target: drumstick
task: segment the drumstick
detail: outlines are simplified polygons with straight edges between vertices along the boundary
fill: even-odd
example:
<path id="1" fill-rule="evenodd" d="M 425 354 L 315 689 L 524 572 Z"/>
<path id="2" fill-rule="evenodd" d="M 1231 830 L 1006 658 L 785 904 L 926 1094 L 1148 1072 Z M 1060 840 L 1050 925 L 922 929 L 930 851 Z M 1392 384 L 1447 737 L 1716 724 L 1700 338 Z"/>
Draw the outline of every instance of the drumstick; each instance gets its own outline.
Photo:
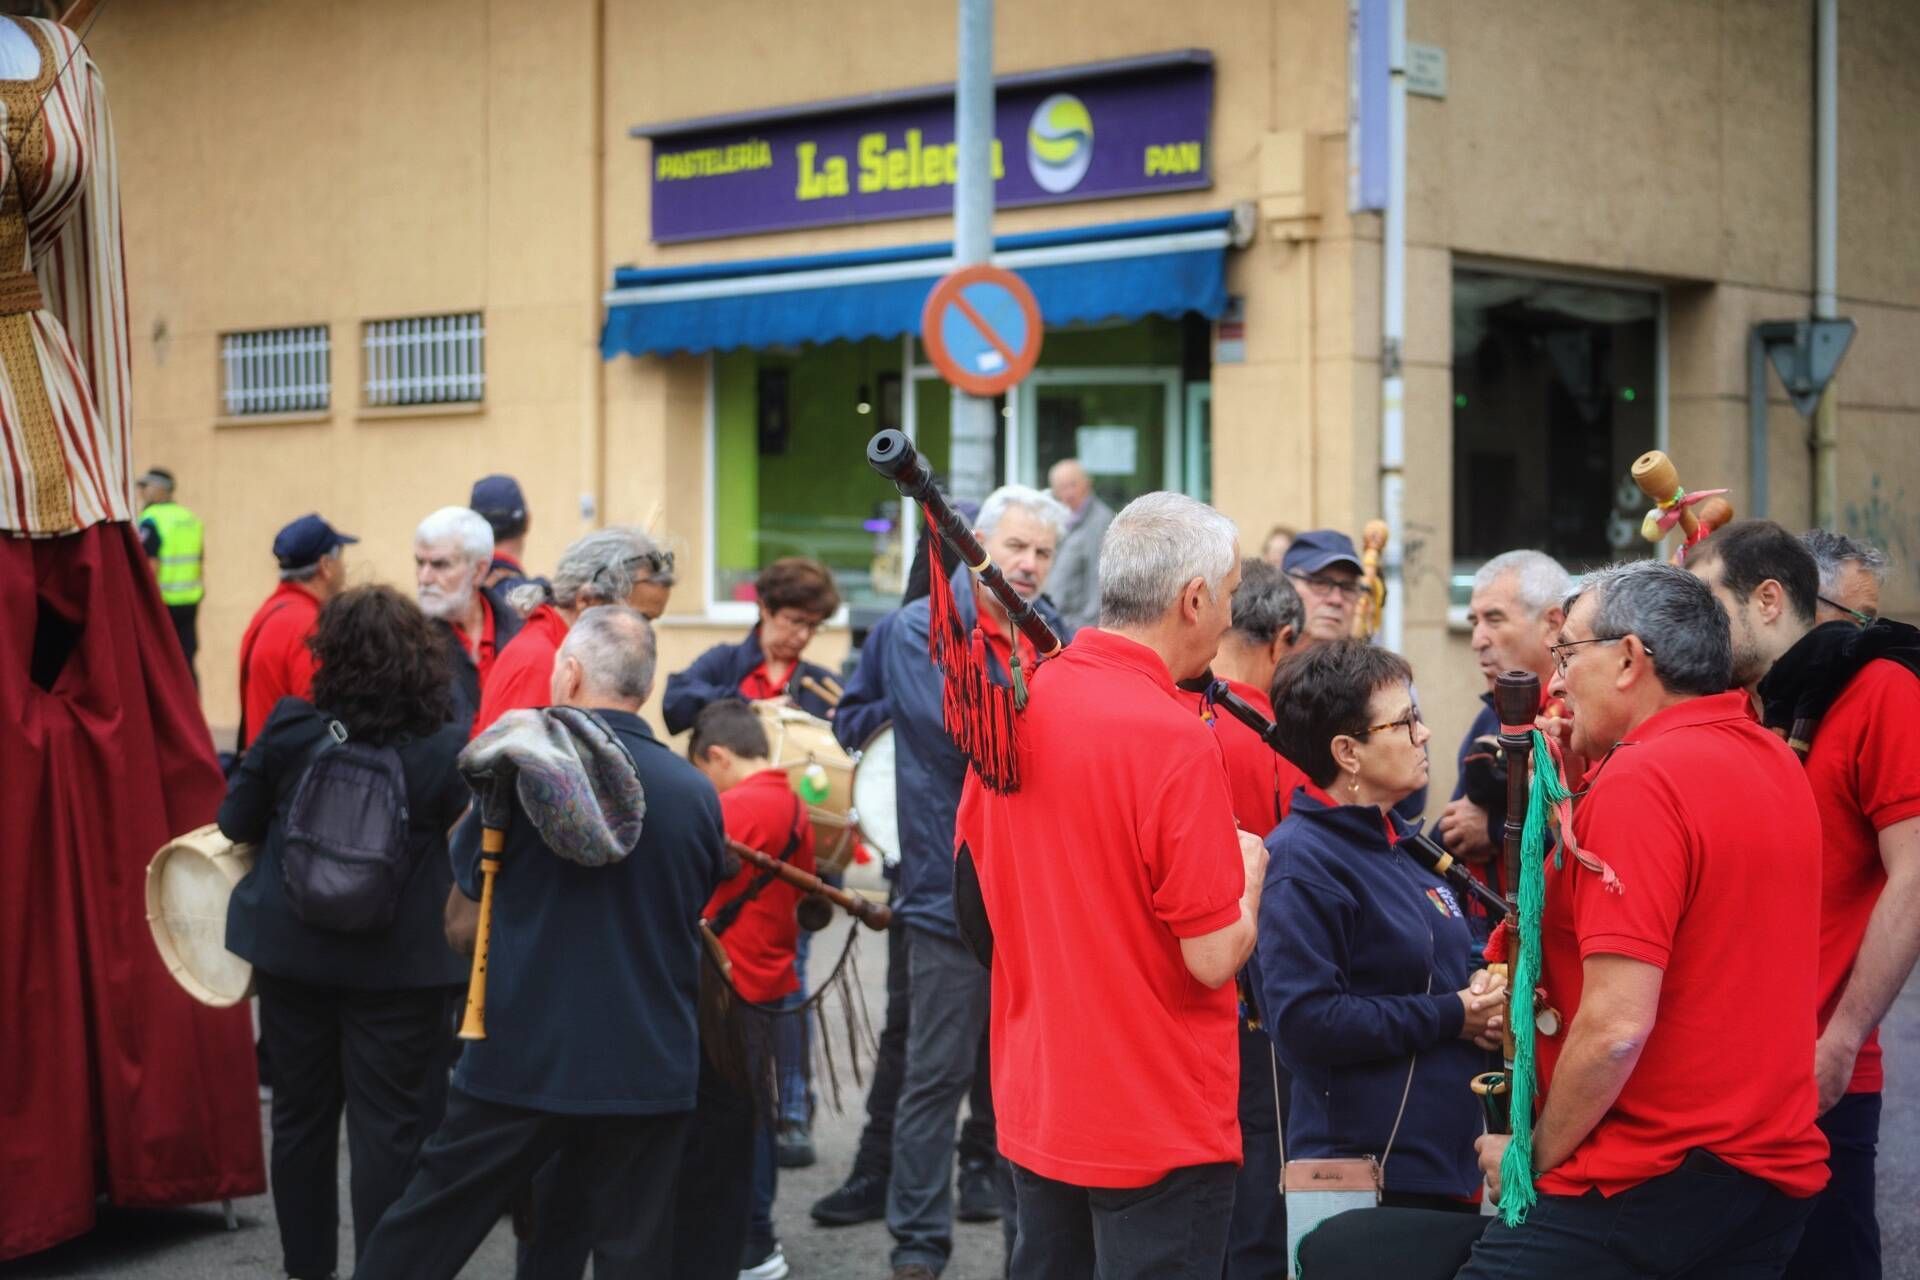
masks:
<path id="1" fill-rule="evenodd" d="M 887 929 L 891 922 L 891 909 L 828 884 L 812 874 L 774 858 L 757 849 L 728 838 L 728 847 L 745 862 L 770 872 L 783 881 L 806 892 L 819 894 L 843 909 L 869 928 L 878 931 Z"/>
<path id="2" fill-rule="evenodd" d="M 837 707 L 843 696 L 843 690 L 829 679 L 826 683 L 809 675 L 803 675 L 800 680 L 801 687 L 816 695 L 830 707 Z"/>
<path id="3" fill-rule="evenodd" d="M 500 856 L 504 849 L 505 829 L 486 826 L 482 830 L 482 858 L 480 863 L 482 884 L 474 952 L 464 1019 L 458 1037 L 467 1040 L 482 1040 L 486 1038 L 485 1019 L 486 973 L 490 943 L 490 927 L 495 875 L 501 865 Z"/>

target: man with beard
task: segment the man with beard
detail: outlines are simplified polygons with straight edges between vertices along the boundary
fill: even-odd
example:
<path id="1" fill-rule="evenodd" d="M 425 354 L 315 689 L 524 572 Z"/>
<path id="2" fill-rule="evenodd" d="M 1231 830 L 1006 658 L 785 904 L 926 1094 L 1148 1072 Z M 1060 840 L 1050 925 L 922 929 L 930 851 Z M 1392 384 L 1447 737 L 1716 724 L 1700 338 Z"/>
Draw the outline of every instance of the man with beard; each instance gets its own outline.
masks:
<path id="1" fill-rule="evenodd" d="M 910 1010 L 904 1081 L 895 1117 L 886 1222 L 896 1242 L 891 1259 L 895 1280 L 932 1280 L 943 1270 L 952 1250 L 951 1168 L 955 1129 L 961 1100 L 968 1094 L 988 1013 L 988 972 L 962 942 L 954 906 L 954 830 L 968 764 L 943 727 L 943 678 L 929 658 L 930 602 L 923 598 L 904 608 L 865 661 L 882 663 L 882 684 L 892 711 L 898 792 L 905 802 L 901 807 L 902 858 L 894 897 L 895 929 L 906 929 Z M 975 533 L 1016 592 L 1027 600 L 1039 600 L 1069 515 L 1059 501 L 1035 489 L 1011 484 L 991 493 L 982 505 Z M 1013 638 L 1005 610 L 962 566 L 950 578 L 958 615 L 969 634 L 977 625 L 985 640 L 991 676 L 1006 685 Z M 1030 672 L 1037 658 L 1025 636 L 1019 636 L 1020 662 Z M 1003 1224 L 1011 1232 L 1015 1215 L 1003 1180 Z M 1056 630 L 1062 624 L 1045 601 L 1037 606 Z"/>
<path id="2" fill-rule="evenodd" d="M 1572 600 L 1554 652 L 1559 670 L 1552 692 L 1569 704 L 1574 749 L 1594 761 L 1564 849 L 1545 859 L 1538 1007 L 1559 1012 L 1537 1039 L 1541 1098 L 1531 1152 L 1537 1198 L 1518 1227 L 1495 1218 L 1475 1246 L 1461 1280 L 1519 1276 L 1646 1277 L 1779 1275 L 1827 1178 L 1827 1142 L 1816 1127 L 1812 1058 L 1819 945 L 1819 819 L 1813 795 L 1790 750 L 1748 718 L 1745 695 L 1735 687 L 1727 618 L 1698 578 L 1672 565 L 1644 559 L 1590 575 Z M 1498 1195 L 1508 1135 L 1480 1137 L 1481 1167 Z"/>
<path id="3" fill-rule="evenodd" d="M 1816 562 L 1800 541 L 1774 522 L 1753 520 L 1732 523 L 1689 551 L 1686 566 L 1712 588 L 1731 619 L 1735 680 L 1757 694 L 1765 725 L 1782 734 L 1802 761 L 1820 811 L 1823 859 L 1820 895 L 1819 1034 L 1814 1057 L 1821 1126 L 1831 1145 L 1831 1181 L 1816 1206 L 1788 1276 L 1881 1275 L 1874 1169 L 1884 1085 L 1877 1026 L 1920 957 L 1920 750 L 1920 631 L 1883 619 L 1862 627 L 1849 620 L 1815 625 L 1819 594 Z"/>
<path id="4" fill-rule="evenodd" d="M 486 519 L 469 508 L 448 506 L 431 513 L 417 527 L 413 548 L 418 602 L 422 610 L 445 628 L 454 662 L 454 720 L 471 725 L 480 705 L 481 690 L 497 656 L 520 630 L 521 617 L 502 597 L 481 585 L 492 564 L 493 532 Z"/>
<path id="5" fill-rule="evenodd" d="M 1565 619 L 1562 603 L 1570 590 L 1570 577 L 1558 562 L 1538 551 L 1517 549 L 1489 560 L 1475 575 L 1468 616 L 1472 628 L 1471 642 L 1487 691 L 1481 695 L 1483 708 L 1467 731 L 1458 754 L 1459 773 L 1453 796 L 1438 820 L 1437 835 L 1446 848 L 1484 882 L 1506 895 L 1497 856 L 1504 819 L 1504 791 L 1484 786 L 1469 793 L 1470 759 L 1487 756 L 1501 730 L 1491 691 L 1501 671 L 1524 670 L 1539 675 L 1543 699 L 1556 671 L 1549 647 Z M 1484 937 L 1493 924 L 1479 902 L 1469 901 L 1465 906 L 1477 936 Z"/>

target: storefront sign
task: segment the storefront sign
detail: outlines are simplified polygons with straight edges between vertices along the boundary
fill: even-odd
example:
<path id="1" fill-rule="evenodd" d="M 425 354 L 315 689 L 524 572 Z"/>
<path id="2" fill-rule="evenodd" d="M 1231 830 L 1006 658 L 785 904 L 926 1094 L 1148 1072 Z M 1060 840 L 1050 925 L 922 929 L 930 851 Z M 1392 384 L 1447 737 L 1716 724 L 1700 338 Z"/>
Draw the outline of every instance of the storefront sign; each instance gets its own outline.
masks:
<path id="1" fill-rule="evenodd" d="M 840 104 L 633 131 L 652 139 L 652 236 L 659 243 L 796 228 L 950 213 L 957 167 L 951 88 L 908 94 L 878 105 Z M 1212 65 L 1202 53 L 1082 72 L 1005 78 L 997 93 L 992 165 L 1000 208 L 1203 188 L 1211 185 L 1208 129 L 1212 100 Z"/>

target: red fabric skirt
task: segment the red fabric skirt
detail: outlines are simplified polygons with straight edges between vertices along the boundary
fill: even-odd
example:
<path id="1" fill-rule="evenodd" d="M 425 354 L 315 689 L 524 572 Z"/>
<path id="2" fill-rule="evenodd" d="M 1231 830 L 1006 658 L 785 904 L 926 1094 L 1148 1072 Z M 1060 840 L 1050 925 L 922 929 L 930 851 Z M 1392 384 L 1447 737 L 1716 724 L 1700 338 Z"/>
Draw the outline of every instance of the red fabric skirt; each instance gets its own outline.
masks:
<path id="1" fill-rule="evenodd" d="M 112 522 L 51 540 L 0 535 L 0 1260 L 42 1249 L 89 1230 L 102 1192 L 115 1204 L 151 1206 L 204 1202 L 265 1190 L 252 1029 L 246 1007 L 217 1011 L 194 1002 L 169 976 L 151 940 L 144 903 L 145 866 L 167 839 L 213 820 L 225 790 L 195 688 L 132 526 Z"/>

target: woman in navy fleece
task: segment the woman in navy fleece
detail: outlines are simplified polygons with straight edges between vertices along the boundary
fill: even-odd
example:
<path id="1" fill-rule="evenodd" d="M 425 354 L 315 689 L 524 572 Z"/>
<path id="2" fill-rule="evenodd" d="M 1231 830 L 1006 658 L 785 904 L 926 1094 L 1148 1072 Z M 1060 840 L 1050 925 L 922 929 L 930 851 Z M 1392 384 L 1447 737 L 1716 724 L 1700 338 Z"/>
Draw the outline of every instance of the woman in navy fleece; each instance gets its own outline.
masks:
<path id="1" fill-rule="evenodd" d="M 1391 808 L 1428 782 L 1427 730 L 1413 701 L 1410 667 L 1400 656 L 1362 642 L 1342 640 L 1313 647 L 1281 664 L 1271 694 L 1286 753 L 1314 783 L 1295 792 L 1289 817 L 1267 837 L 1270 862 L 1261 902 L 1256 969 L 1269 1031 L 1293 1079 L 1286 1159 L 1371 1156 L 1384 1164 L 1385 1203 L 1414 1207 L 1468 1209 L 1481 1181 L 1472 1146 L 1483 1125 L 1469 1080 L 1487 1067 L 1500 1030 L 1501 984 L 1480 967 L 1461 906 L 1444 882 L 1392 848 L 1409 827 Z"/>

